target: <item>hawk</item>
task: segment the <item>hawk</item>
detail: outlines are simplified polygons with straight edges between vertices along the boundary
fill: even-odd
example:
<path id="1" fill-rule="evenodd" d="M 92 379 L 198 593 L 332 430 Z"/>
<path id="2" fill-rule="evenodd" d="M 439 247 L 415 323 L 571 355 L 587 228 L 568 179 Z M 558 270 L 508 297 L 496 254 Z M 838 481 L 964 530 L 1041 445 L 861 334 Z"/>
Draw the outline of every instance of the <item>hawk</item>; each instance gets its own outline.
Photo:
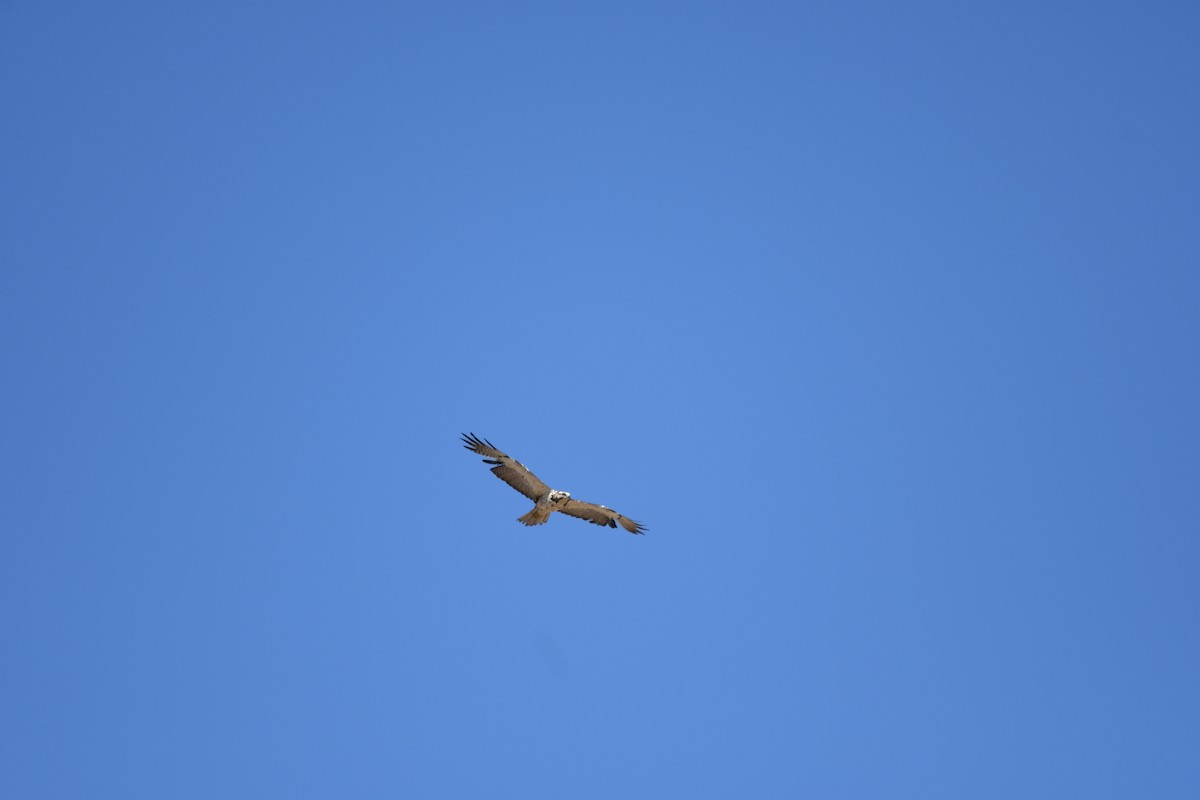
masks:
<path id="1" fill-rule="evenodd" d="M 555 511 L 585 520 L 593 524 L 615 528 L 619 525 L 632 534 L 643 534 L 647 529 L 640 524 L 604 506 L 572 499 L 568 492 L 551 489 L 522 464 L 501 451 L 485 439 L 472 434 L 462 434 L 465 449 L 484 457 L 483 462 L 494 466 L 490 469 L 495 475 L 522 494 L 535 502 L 534 509 L 516 520 L 528 526 L 544 524 Z"/>

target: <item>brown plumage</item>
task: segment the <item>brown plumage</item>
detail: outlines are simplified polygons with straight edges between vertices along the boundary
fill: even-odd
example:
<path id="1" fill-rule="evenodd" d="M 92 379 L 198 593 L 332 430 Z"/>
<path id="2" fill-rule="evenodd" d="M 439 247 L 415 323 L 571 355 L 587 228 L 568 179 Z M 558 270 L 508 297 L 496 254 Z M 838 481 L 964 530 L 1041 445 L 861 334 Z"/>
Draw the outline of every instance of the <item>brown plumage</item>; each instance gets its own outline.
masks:
<path id="1" fill-rule="evenodd" d="M 557 511 L 599 525 L 615 528 L 619 525 L 630 533 L 643 534 L 647 528 L 605 506 L 572 499 L 568 492 L 553 490 L 522 464 L 501 451 L 488 441 L 471 433 L 461 436 L 465 448 L 484 457 L 483 462 L 492 465 L 491 472 L 522 494 L 535 502 L 535 507 L 517 520 L 531 526 L 545 523 L 553 512 Z"/>

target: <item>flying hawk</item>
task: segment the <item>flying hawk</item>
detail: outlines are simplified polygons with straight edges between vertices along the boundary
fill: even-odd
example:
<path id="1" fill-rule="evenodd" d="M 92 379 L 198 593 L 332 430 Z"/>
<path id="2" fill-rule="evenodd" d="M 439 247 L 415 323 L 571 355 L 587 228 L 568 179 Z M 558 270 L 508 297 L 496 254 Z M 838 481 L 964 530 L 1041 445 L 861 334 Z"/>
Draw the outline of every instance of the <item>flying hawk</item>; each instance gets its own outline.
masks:
<path id="1" fill-rule="evenodd" d="M 495 465 L 490 469 L 494 474 L 519 492 L 535 502 L 535 507 L 517 520 L 528 526 L 544 524 L 555 511 L 586 520 L 590 523 L 615 528 L 619 525 L 632 534 L 644 534 L 646 527 L 604 506 L 572 499 L 568 492 L 551 489 L 522 464 L 501 451 L 485 439 L 481 439 L 472 433 L 462 435 L 464 447 L 474 453 L 484 456 L 484 463 Z"/>

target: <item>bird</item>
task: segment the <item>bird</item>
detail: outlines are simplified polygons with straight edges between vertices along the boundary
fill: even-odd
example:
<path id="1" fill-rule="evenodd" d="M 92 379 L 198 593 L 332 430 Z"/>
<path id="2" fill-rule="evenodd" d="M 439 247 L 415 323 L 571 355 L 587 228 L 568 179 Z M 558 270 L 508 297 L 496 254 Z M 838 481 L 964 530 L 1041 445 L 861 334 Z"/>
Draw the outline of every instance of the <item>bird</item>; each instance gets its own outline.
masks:
<path id="1" fill-rule="evenodd" d="M 585 520 L 593 524 L 614 528 L 619 525 L 625 530 L 633 534 L 645 534 L 646 527 L 605 506 L 573 499 L 569 492 L 552 489 L 538 478 L 526 467 L 497 448 L 489 441 L 471 433 L 462 435 L 463 446 L 471 452 L 485 457 L 482 462 L 492 465 L 491 472 L 522 494 L 535 502 L 534 508 L 516 520 L 528 526 L 545 524 L 554 511 Z"/>

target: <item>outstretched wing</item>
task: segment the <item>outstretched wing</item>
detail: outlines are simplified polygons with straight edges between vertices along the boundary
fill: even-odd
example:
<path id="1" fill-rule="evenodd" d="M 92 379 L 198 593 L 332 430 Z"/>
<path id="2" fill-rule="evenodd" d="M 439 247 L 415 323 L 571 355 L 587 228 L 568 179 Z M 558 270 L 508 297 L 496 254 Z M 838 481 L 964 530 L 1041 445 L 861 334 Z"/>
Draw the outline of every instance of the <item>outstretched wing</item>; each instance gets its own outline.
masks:
<path id="1" fill-rule="evenodd" d="M 586 520 L 591 523 L 614 528 L 619 524 L 628 532 L 636 534 L 643 534 L 647 529 L 640 524 L 614 511 L 606 506 L 570 499 L 562 506 L 556 509 L 562 513 Z"/>
<path id="2" fill-rule="evenodd" d="M 491 470 L 495 475 L 525 496 L 536 501 L 550 491 L 550 487 L 544 483 L 522 464 L 496 448 L 492 443 L 471 433 L 462 435 L 465 448 L 484 457 L 484 463 L 495 465 Z"/>

